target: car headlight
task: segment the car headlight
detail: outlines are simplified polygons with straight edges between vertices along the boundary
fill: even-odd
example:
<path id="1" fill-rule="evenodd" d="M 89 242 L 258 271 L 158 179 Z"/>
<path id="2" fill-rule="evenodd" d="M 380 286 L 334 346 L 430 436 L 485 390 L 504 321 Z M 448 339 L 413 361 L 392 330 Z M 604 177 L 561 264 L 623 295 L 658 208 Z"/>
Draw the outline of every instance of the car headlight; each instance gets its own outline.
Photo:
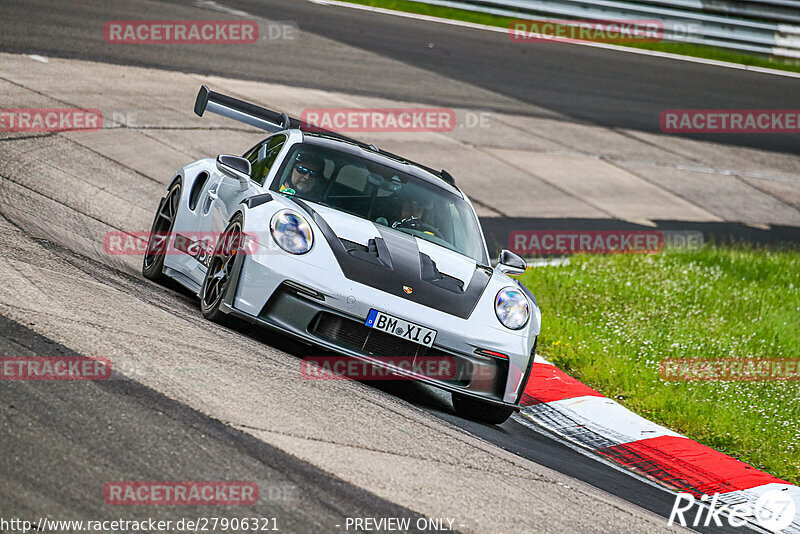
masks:
<path id="1" fill-rule="evenodd" d="M 522 292 L 516 288 L 508 287 L 498 292 L 495 301 L 495 310 L 499 321 L 508 328 L 514 330 L 520 329 L 526 325 L 530 314 L 528 301 Z"/>
<path id="2" fill-rule="evenodd" d="M 284 250 L 293 254 L 303 254 L 309 251 L 313 244 L 313 232 L 307 221 L 302 216 L 291 210 L 285 209 L 279 211 L 274 214 L 271 220 L 270 225 L 271 234 L 276 243 Z"/>

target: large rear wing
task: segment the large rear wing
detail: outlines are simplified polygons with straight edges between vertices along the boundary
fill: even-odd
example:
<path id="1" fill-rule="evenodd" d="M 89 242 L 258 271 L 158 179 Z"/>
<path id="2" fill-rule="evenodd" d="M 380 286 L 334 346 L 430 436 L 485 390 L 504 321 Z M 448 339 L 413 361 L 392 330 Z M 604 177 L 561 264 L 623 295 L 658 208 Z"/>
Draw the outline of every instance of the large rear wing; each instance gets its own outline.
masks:
<path id="1" fill-rule="evenodd" d="M 286 113 L 280 113 L 219 93 L 212 91 L 204 84 L 200 89 L 196 98 L 194 110 L 198 116 L 202 116 L 207 111 L 241 122 L 245 123 L 270 132 L 275 132 L 291 128 L 298 128 L 300 121 L 289 117 Z"/>
<path id="2" fill-rule="evenodd" d="M 288 129 L 298 129 L 319 134 L 355 144 L 364 149 L 373 151 L 396 160 L 417 166 L 441 178 L 450 185 L 455 185 L 454 178 L 446 171 L 437 171 L 425 166 L 380 149 L 374 145 L 365 143 L 319 127 L 289 116 L 285 113 L 280 113 L 219 93 L 211 91 L 206 85 L 202 85 L 196 98 L 194 110 L 197 115 L 201 116 L 207 111 L 259 128 L 272 133 Z"/>

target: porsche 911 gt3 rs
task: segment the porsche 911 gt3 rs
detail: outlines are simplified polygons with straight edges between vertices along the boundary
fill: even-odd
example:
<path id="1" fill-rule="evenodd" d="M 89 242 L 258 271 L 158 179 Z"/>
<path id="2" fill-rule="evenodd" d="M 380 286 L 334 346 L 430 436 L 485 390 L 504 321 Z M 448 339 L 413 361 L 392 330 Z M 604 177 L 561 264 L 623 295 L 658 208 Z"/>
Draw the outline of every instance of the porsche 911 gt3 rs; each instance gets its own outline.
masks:
<path id="1" fill-rule="evenodd" d="M 475 209 L 448 172 L 434 170 L 359 141 L 319 129 L 285 115 L 201 87 L 195 105 L 195 113 L 213 112 L 262 128 L 271 134 L 241 156 L 223 155 L 190 163 L 177 171 L 157 209 L 143 263 L 143 275 L 158 282 L 174 280 L 198 295 L 203 316 L 213 321 L 246 320 L 343 356 L 369 362 L 402 377 L 411 377 L 451 392 L 455 411 L 465 417 L 489 423 L 502 423 L 517 409 L 530 371 L 540 328 L 540 313 L 534 296 L 509 274 L 522 274 L 527 263 L 509 251 L 502 251 L 493 268 Z M 415 361 L 443 357 L 453 364 L 446 375 L 425 375 L 398 364 L 397 356 Z M 189 237 L 205 233 L 223 236 L 208 247 Z"/>

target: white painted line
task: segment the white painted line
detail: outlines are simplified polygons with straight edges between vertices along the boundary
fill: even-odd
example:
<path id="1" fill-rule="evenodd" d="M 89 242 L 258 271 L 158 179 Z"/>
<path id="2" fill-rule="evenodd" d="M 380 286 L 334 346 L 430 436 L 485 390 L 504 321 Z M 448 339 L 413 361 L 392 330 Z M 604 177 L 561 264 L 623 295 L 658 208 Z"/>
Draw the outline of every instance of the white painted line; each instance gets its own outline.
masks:
<path id="1" fill-rule="evenodd" d="M 587 446 L 594 449 L 664 436 L 684 437 L 682 435 L 650 421 L 638 415 L 612 400 L 604 397 L 590 396 L 584 396 L 523 407 L 520 414 L 580 445 Z"/>
<path id="2" fill-rule="evenodd" d="M 662 58 L 689 62 L 707 65 L 734 69 L 793 78 L 800 78 L 800 73 L 734 63 L 656 51 L 640 49 L 604 43 L 586 42 L 571 42 L 563 44 L 568 44 L 598 48 Z M 467 22 L 376 7 L 336 0 L 306 0 L 312 3 L 347 8 L 431 22 L 500 33 L 507 33 L 508 29 L 499 27 Z"/>
<path id="3" fill-rule="evenodd" d="M 222 5 L 212 0 L 197 0 L 193 3 L 198 7 L 213 10 L 225 13 L 236 16 L 247 17 L 251 16 L 249 13 Z"/>

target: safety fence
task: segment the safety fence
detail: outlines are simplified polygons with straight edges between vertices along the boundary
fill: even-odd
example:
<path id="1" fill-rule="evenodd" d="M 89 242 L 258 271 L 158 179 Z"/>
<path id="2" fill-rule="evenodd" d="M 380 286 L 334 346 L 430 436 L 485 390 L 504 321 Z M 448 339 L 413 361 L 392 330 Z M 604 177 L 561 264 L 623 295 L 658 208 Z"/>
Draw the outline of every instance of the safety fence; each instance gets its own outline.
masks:
<path id="1" fill-rule="evenodd" d="M 800 59 L 800 0 L 640 0 L 636 1 L 606 0 L 411 0 L 421 3 L 455 8 L 521 19 L 548 19 L 594 21 L 649 20 L 658 21 L 663 28 L 662 40 L 715 46 L 738 51 Z"/>

